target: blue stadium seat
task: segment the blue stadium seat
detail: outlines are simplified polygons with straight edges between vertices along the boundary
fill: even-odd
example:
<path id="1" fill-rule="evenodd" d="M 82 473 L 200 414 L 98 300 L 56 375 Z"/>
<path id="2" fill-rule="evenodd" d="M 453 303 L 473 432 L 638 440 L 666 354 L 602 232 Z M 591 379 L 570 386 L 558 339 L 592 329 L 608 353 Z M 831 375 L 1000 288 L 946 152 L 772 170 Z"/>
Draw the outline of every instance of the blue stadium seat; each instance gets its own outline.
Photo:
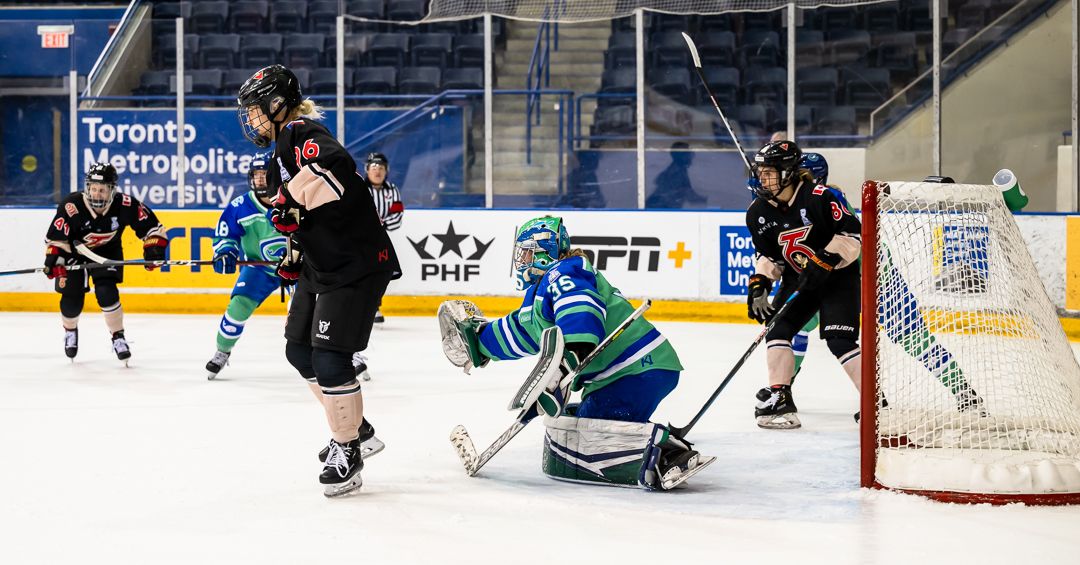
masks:
<path id="1" fill-rule="evenodd" d="M 718 66 L 729 67 L 735 65 L 736 45 L 735 33 L 729 31 L 716 31 L 705 34 L 697 43 L 698 51 L 703 67 Z"/>
<path id="2" fill-rule="evenodd" d="M 332 68 L 323 68 L 314 70 L 310 73 L 309 86 L 305 94 L 320 95 L 335 95 L 337 87 L 337 78 L 336 69 Z M 354 69 L 346 67 L 344 71 L 346 91 L 348 93 L 353 82 Z"/>
<path id="3" fill-rule="evenodd" d="M 744 105 L 736 108 L 733 116 L 736 121 L 745 129 L 764 131 L 768 125 L 767 114 L 765 107 L 761 105 Z"/>
<path id="4" fill-rule="evenodd" d="M 180 17 L 187 19 L 191 16 L 192 2 L 157 2 L 153 7 L 152 18 L 156 20 L 173 19 Z"/>
<path id="5" fill-rule="evenodd" d="M 201 36 L 199 44 L 199 67 L 204 68 L 230 69 L 236 66 L 240 49 L 240 36 L 236 34 L 209 34 Z M 253 68 L 248 74 L 254 73 Z"/>
<path id="6" fill-rule="evenodd" d="M 483 67 L 484 59 L 484 37 L 482 33 L 457 36 L 454 41 L 454 53 L 455 63 L 457 67 Z"/>
<path id="7" fill-rule="evenodd" d="M 724 31 L 735 31 L 734 18 L 729 14 L 719 14 L 717 15 L 710 15 L 702 16 L 699 21 L 699 28 L 701 32 L 708 33 Z"/>
<path id="8" fill-rule="evenodd" d="M 421 20 L 427 15 L 426 4 L 426 0 L 394 0 L 388 4 L 386 12 L 386 18 L 393 21 L 417 21 Z"/>
<path id="9" fill-rule="evenodd" d="M 439 92 L 441 83 L 441 70 L 437 67 L 407 67 L 400 70 L 398 80 L 398 90 L 400 94 L 436 94 Z"/>
<path id="10" fill-rule="evenodd" d="M 823 65 L 825 59 L 824 57 L 825 49 L 824 32 L 818 30 L 802 29 L 796 30 L 796 54 L 798 65 L 811 67 Z"/>
<path id="11" fill-rule="evenodd" d="M 370 20 L 380 20 L 387 19 L 382 0 L 349 0 L 346 4 L 346 14 L 353 16 Z M 376 33 L 384 31 L 383 24 L 376 21 L 359 21 L 351 20 L 346 20 L 346 24 L 352 33 Z"/>
<path id="12" fill-rule="evenodd" d="M 942 37 L 942 48 L 943 54 L 948 54 L 954 51 L 961 45 L 965 43 L 973 37 L 977 30 L 963 28 L 949 30 L 944 33 Z M 931 57 L 930 49 L 933 47 L 928 47 L 927 56 L 928 61 Z"/>
<path id="13" fill-rule="evenodd" d="M 276 33 L 301 33 L 307 31 L 308 2 L 295 0 L 278 0 L 273 3 L 270 18 L 270 29 Z"/>
<path id="14" fill-rule="evenodd" d="M 407 56 L 409 48 L 410 36 L 403 34 L 382 33 L 374 35 L 369 45 L 366 55 L 368 64 L 372 66 L 384 66 L 403 67 L 408 60 Z"/>
<path id="15" fill-rule="evenodd" d="M 901 8 L 901 20 L 906 30 L 915 31 L 930 31 L 932 27 L 932 16 L 930 2 L 904 2 Z"/>
<path id="16" fill-rule="evenodd" d="M 374 34 L 347 34 L 344 38 L 345 60 L 346 66 L 362 66 L 366 63 L 365 53 L 369 46 Z M 336 65 L 336 37 L 332 35 L 324 37 L 324 44 L 323 49 L 325 66 L 332 67 Z"/>
<path id="17" fill-rule="evenodd" d="M 610 69 L 603 72 L 600 93 L 627 93 L 632 94 L 636 92 L 636 70 L 632 68 L 628 69 L 624 68 L 618 69 Z"/>
<path id="18" fill-rule="evenodd" d="M 177 53 L 175 42 L 176 38 L 175 34 L 169 33 L 159 35 L 154 38 L 153 59 L 156 67 L 160 68 L 175 67 L 176 63 Z M 184 43 L 185 64 L 189 67 L 199 65 L 196 55 L 199 51 L 199 35 L 185 34 Z"/>
<path id="19" fill-rule="evenodd" d="M 354 92 L 358 94 L 372 95 L 395 94 L 397 90 L 397 70 L 392 67 L 367 67 L 356 70 L 352 83 Z"/>
<path id="20" fill-rule="evenodd" d="M 744 67 L 753 66 L 769 67 L 777 65 L 780 61 L 780 54 L 781 48 L 779 34 L 772 30 L 745 31 L 740 46 L 740 56 Z"/>
<path id="21" fill-rule="evenodd" d="M 230 32 L 241 34 L 252 34 L 265 32 L 269 15 L 269 4 L 264 0 L 243 0 L 232 2 L 228 22 Z"/>
<path id="22" fill-rule="evenodd" d="M 426 34 L 419 34 L 413 37 L 410 52 L 413 66 L 433 66 L 445 68 L 452 62 L 452 45 L 453 39 L 451 35 L 442 33 L 430 33 Z"/>
<path id="23" fill-rule="evenodd" d="M 263 34 L 242 37 L 240 55 L 241 65 L 247 68 L 256 69 L 281 62 L 281 55 L 283 40 L 281 34 Z"/>
<path id="24" fill-rule="evenodd" d="M 704 73 L 707 81 L 722 110 L 728 110 L 738 104 L 738 95 L 740 88 L 740 70 L 734 67 L 706 67 Z M 699 106 L 706 106 L 711 108 L 712 104 L 703 88 L 698 88 L 699 95 Z"/>
<path id="25" fill-rule="evenodd" d="M 463 68 L 459 69 L 447 69 L 443 72 L 442 81 L 442 90 L 478 90 L 483 89 L 483 70 L 480 68 Z"/>
<path id="26" fill-rule="evenodd" d="M 871 49 L 871 39 L 868 31 L 854 29 L 843 29 L 832 33 L 828 36 L 829 46 L 829 56 L 830 64 L 836 66 L 857 64 L 863 61 Z"/>
<path id="27" fill-rule="evenodd" d="M 636 40 L 635 35 L 632 31 L 614 33 L 610 36 L 608 46 L 605 57 L 605 66 L 608 68 L 633 67 L 636 65 Z"/>
<path id="28" fill-rule="evenodd" d="M 190 31 L 197 34 L 218 33 L 222 33 L 225 28 L 229 12 L 228 2 L 222 1 L 196 2 L 192 7 L 192 12 L 189 21 L 185 22 L 185 26 L 190 25 L 191 29 Z"/>
<path id="29" fill-rule="evenodd" d="M 795 128 L 797 133 L 809 133 L 813 124 L 811 107 L 807 106 L 796 106 L 795 111 Z M 787 130 L 787 113 L 786 108 L 779 108 L 769 119 L 767 130 L 774 132 Z"/>
<path id="30" fill-rule="evenodd" d="M 336 27 L 336 19 L 339 13 L 339 8 L 337 0 L 316 0 L 309 3 L 307 15 L 308 21 L 308 31 L 312 33 L 320 33 L 326 35 L 334 35 Z"/>
<path id="31" fill-rule="evenodd" d="M 172 93 L 171 77 L 175 74 L 171 71 L 161 70 L 163 71 L 152 71 L 144 72 L 140 79 L 140 85 L 135 91 L 136 94 L 147 95 L 168 95 Z"/>
<path id="32" fill-rule="evenodd" d="M 855 108 L 850 106 L 832 106 L 828 107 L 819 107 L 814 110 L 814 117 L 813 132 L 818 135 L 854 135 L 858 133 Z"/>
<path id="33" fill-rule="evenodd" d="M 796 93 L 798 105 L 832 105 L 836 103 L 836 95 L 839 90 L 839 74 L 836 68 L 818 67 L 804 67 L 796 70 Z"/>
<path id="34" fill-rule="evenodd" d="M 292 34 L 285 37 L 283 41 L 283 60 L 285 65 L 291 69 L 300 68 L 316 68 L 320 66 L 324 47 L 324 36 L 317 34 Z"/>
<path id="35" fill-rule="evenodd" d="M 189 70 L 186 73 L 190 81 L 190 91 L 185 88 L 186 94 L 199 95 L 218 95 L 222 89 L 223 81 L 223 71 L 216 69 Z"/>
<path id="36" fill-rule="evenodd" d="M 915 32 L 899 32 L 890 34 L 882 35 L 878 40 L 875 50 L 875 66 L 888 69 L 896 76 L 910 78 L 915 75 L 917 63 L 917 41 Z"/>
<path id="37" fill-rule="evenodd" d="M 872 33 L 882 33 L 886 34 L 896 32 L 900 27 L 900 9 L 898 3 L 888 2 L 866 5 L 863 15 L 863 28 Z"/>
<path id="38" fill-rule="evenodd" d="M 689 96 L 689 89 L 692 84 L 689 69 L 684 66 L 660 68 L 652 72 L 650 84 L 653 90 L 678 102 L 685 104 L 690 103 Z"/>
<path id="39" fill-rule="evenodd" d="M 745 12 L 741 14 L 743 22 L 743 28 L 744 32 L 757 31 L 769 31 L 781 28 L 780 21 L 780 15 L 776 12 Z"/>
<path id="40" fill-rule="evenodd" d="M 682 32 L 689 30 L 689 17 L 685 15 L 661 13 L 659 12 L 652 16 L 651 33 L 676 32 Z"/>
<path id="41" fill-rule="evenodd" d="M 253 72 L 246 69 L 234 69 L 227 70 L 224 74 L 222 84 L 222 94 L 234 96 L 238 94 L 240 87 L 252 76 Z"/>
<path id="42" fill-rule="evenodd" d="M 847 67 L 843 69 L 844 92 L 846 103 L 857 108 L 866 109 L 871 109 L 875 108 L 887 100 L 891 95 L 891 78 L 889 69 L 866 67 Z"/>
<path id="43" fill-rule="evenodd" d="M 615 106 L 597 107 L 594 123 L 590 130 L 590 134 L 607 136 L 616 135 L 629 135 L 635 132 L 635 115 L 633 106 L 624 104 Z"/>
<path id="44" fill-rule="evenodd" d="M 680 32 L 670 31 L 652 35 L 646 45 L 646 50 L 652 54 L 652 63 L 655 67 L 676 66 L 687 66 L 690 61 L 690 54 L 686 43 Z"/>
<path id="45" fill-rule="evenodd" d="M 744 101 L 751 104 L 781 105 L 785 103 L 786 95 L 786 84 L 787 70 L 781 67 L 762 67 L 760 68 L 750 68 L 745 72 L 743 84 L 744 92 Z"/>
<path id="46" fill-rule="evenodd" d="M 969 0 L 960 7 L 956 19 L 956 26 L 959 28 L 981 28 L 989 23 L 988 19 L 991 9 L 991 0 Z"/>
<path id="47" fill-rule="evenodd" d="M 839 7 L 827 8 L 829 7 L 815 10 L 818 21 L 818 28 L 827 34 L 842 30 L 859 29 L 858 12 L 853 7 Z"/>

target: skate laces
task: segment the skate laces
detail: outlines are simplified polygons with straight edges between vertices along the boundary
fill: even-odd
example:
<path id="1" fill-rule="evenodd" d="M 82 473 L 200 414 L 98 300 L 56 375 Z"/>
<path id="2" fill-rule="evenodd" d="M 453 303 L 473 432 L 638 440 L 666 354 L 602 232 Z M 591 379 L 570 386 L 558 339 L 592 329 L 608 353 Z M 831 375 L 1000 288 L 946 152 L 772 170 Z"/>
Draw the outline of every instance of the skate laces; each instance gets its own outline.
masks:
<path id="1" fill-rule="evenodd" d="M 77 332 L 73 330 L 65 330 L 65 347 L 68 348 L 77 347 Z"/>
<path id="2" fill-rule="evenodd" d="M 334 467 L 339 476 L 344 477 L 348 469 L 348 455 L 344 446 L 332 439 L 329 444 L 329 450 L 325 464 L 326 467 Z"/>
<path id="3" fill-rule="evenodd" d="M 115 353 L 121 353 L 129 351 L 129 347 L 126 339 L 122 336 L 116 336 L 118 337 L 113 337 L 112 342 L 113 349 Z"/>
<path id="4" fill-rule="evenodd" d="M 366 365 L 367 357 L 360 352 L 355 352 L 352 357 L 352 363 L 354 367 L 358 367 L 362 365 Z"/>
<path id="5" fill-rule="evenodd" d="M 229 359 L 230 353 L 221 351 L 216 351 L 211 361 L 213 364 L 224 367 Z"/>

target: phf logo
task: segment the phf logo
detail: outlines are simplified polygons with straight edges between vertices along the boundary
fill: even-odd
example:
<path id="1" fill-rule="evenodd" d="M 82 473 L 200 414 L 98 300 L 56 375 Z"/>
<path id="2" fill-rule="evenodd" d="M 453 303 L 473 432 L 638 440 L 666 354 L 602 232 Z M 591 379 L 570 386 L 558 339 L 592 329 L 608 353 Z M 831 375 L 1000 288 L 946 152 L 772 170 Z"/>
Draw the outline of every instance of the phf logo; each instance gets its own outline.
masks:
<path id="1" fill-rule="evenodd" d="M 328 321 L 319 320 L 319 333 L 324 334 L 326 334 L 330 325 L 330 322 Z"/>
<path id="2" fill-rule="evenodd" d="M 421 280 L 437 279 L 443 281 L 467 282 L 472 277 L 480 276 L 480 261 L 493 242 L 494 238 L 485 243 L 474 235 L 456 233 L 452 221 L 448 225 L 445 233 L 433 233 L 417 241 L 407 238 L 421 260 Z M 437 257 L 428 251 L 428 238 L 435 238 L 440 244 L 439 253 Z M 472 252 L 466 256 L 462 250 L 463 246 L 467 251 L 471 246 Z M 449 254 L 455 254 L 458 258 L 455 262 L 453 257 L 443 258 Z M 466 243 L 470 238 L 472 242 Z"/>

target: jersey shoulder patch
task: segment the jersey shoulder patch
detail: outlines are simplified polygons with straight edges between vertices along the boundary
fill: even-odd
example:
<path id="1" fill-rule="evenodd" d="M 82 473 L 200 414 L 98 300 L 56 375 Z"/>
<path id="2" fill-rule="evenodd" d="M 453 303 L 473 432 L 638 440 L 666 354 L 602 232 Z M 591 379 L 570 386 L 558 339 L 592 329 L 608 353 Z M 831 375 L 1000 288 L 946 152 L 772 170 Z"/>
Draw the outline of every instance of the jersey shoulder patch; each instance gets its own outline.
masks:
<path id="1" fill-rule="evenodd" d="M 64 210 L 68 217 L 73 217 L 78 214 L 78 209 L 76 205 L 72 202 L 67 202 L 64 206 Z"/>
<path id="2" fill-rule="evenodd" d="M 230 207 L 238 207 L 242 206 L 246 197 L 246 193 L 245 195 L 241 195 L 233 199 L 230 203 Z"/>

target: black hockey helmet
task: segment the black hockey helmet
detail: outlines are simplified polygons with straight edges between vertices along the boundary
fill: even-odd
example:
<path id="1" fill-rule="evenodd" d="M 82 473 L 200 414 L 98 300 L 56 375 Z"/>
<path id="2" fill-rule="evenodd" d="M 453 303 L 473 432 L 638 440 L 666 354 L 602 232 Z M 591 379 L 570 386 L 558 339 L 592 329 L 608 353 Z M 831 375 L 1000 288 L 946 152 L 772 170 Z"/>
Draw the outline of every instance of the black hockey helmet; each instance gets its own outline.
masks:
<path id="1" fill-rule="evenodd" d="M 365 161 L 365 170 L 371 165 L 378 164 L 388 168 L 388 158 L 382 153 L 376 152 L 372 152 L 367 154 Z"/>
<path id="2" fill-rule="evenodd" d="M 274 194 L 270 194 L 270 189 L 268 183 L 269 179 L 266 179 L 267 184 L 260 188 L 255 185 L 254 179 L 256 171 L 261 171 L 268 172 L 272 154 L 268 151 L 257 153 L 252 156 L 249 167 L 248 178 L 250 190 L 257 196 L 265 198 L 273 198 Z"/>
<path id="3" fill-rule="evenodd" d="M 760 167 L 773 167 L 780 173 L 780 185 L 782 189 L 791 184 L 797 176 L 797 172 L 802 156 L 801 150 L 794 141 L 786 140 L 780 140 L 766 144 L 756 153 L 753 160 L 754 174 L 760 179 Z M 755 194 L 769 199 L 775 195 L 763 188 L 754 188 Z"/>
<path id="4" fill-rule="evenodd" d="M 89 168 L 85 176 L 84 193 L 85 198 L 90 206 L 94 208 L 101 209 L 106 208 L 111 202 L 115 193 L 118 182 L 118 174 L 114 166 L 108 163 L 105 162 L 101 163 L 93 163 Z M 106 196 L 99 198 L 92 197 L 89 188 L 91 183 L 106 185 L 107 189 Z"/>
<path id="5" fill-rule="evenodd" d="M 256 145 L 264 148 L 270 145 L 271 139 L 259 132 L 260 123 L 251 124 L 248 114 L 248 109 L 253 106 L 261 109 L 263 115 L 272 125 L 281 123 L 290 110 L 300 105 L 302 101 L 302 95 L 298 79 L 293 72 L 281 65 L 274 64 L 261 69 L 251 76 L 240 88 L 237 99 L 238 105 L 238 117 L 245 136 Z"/>

